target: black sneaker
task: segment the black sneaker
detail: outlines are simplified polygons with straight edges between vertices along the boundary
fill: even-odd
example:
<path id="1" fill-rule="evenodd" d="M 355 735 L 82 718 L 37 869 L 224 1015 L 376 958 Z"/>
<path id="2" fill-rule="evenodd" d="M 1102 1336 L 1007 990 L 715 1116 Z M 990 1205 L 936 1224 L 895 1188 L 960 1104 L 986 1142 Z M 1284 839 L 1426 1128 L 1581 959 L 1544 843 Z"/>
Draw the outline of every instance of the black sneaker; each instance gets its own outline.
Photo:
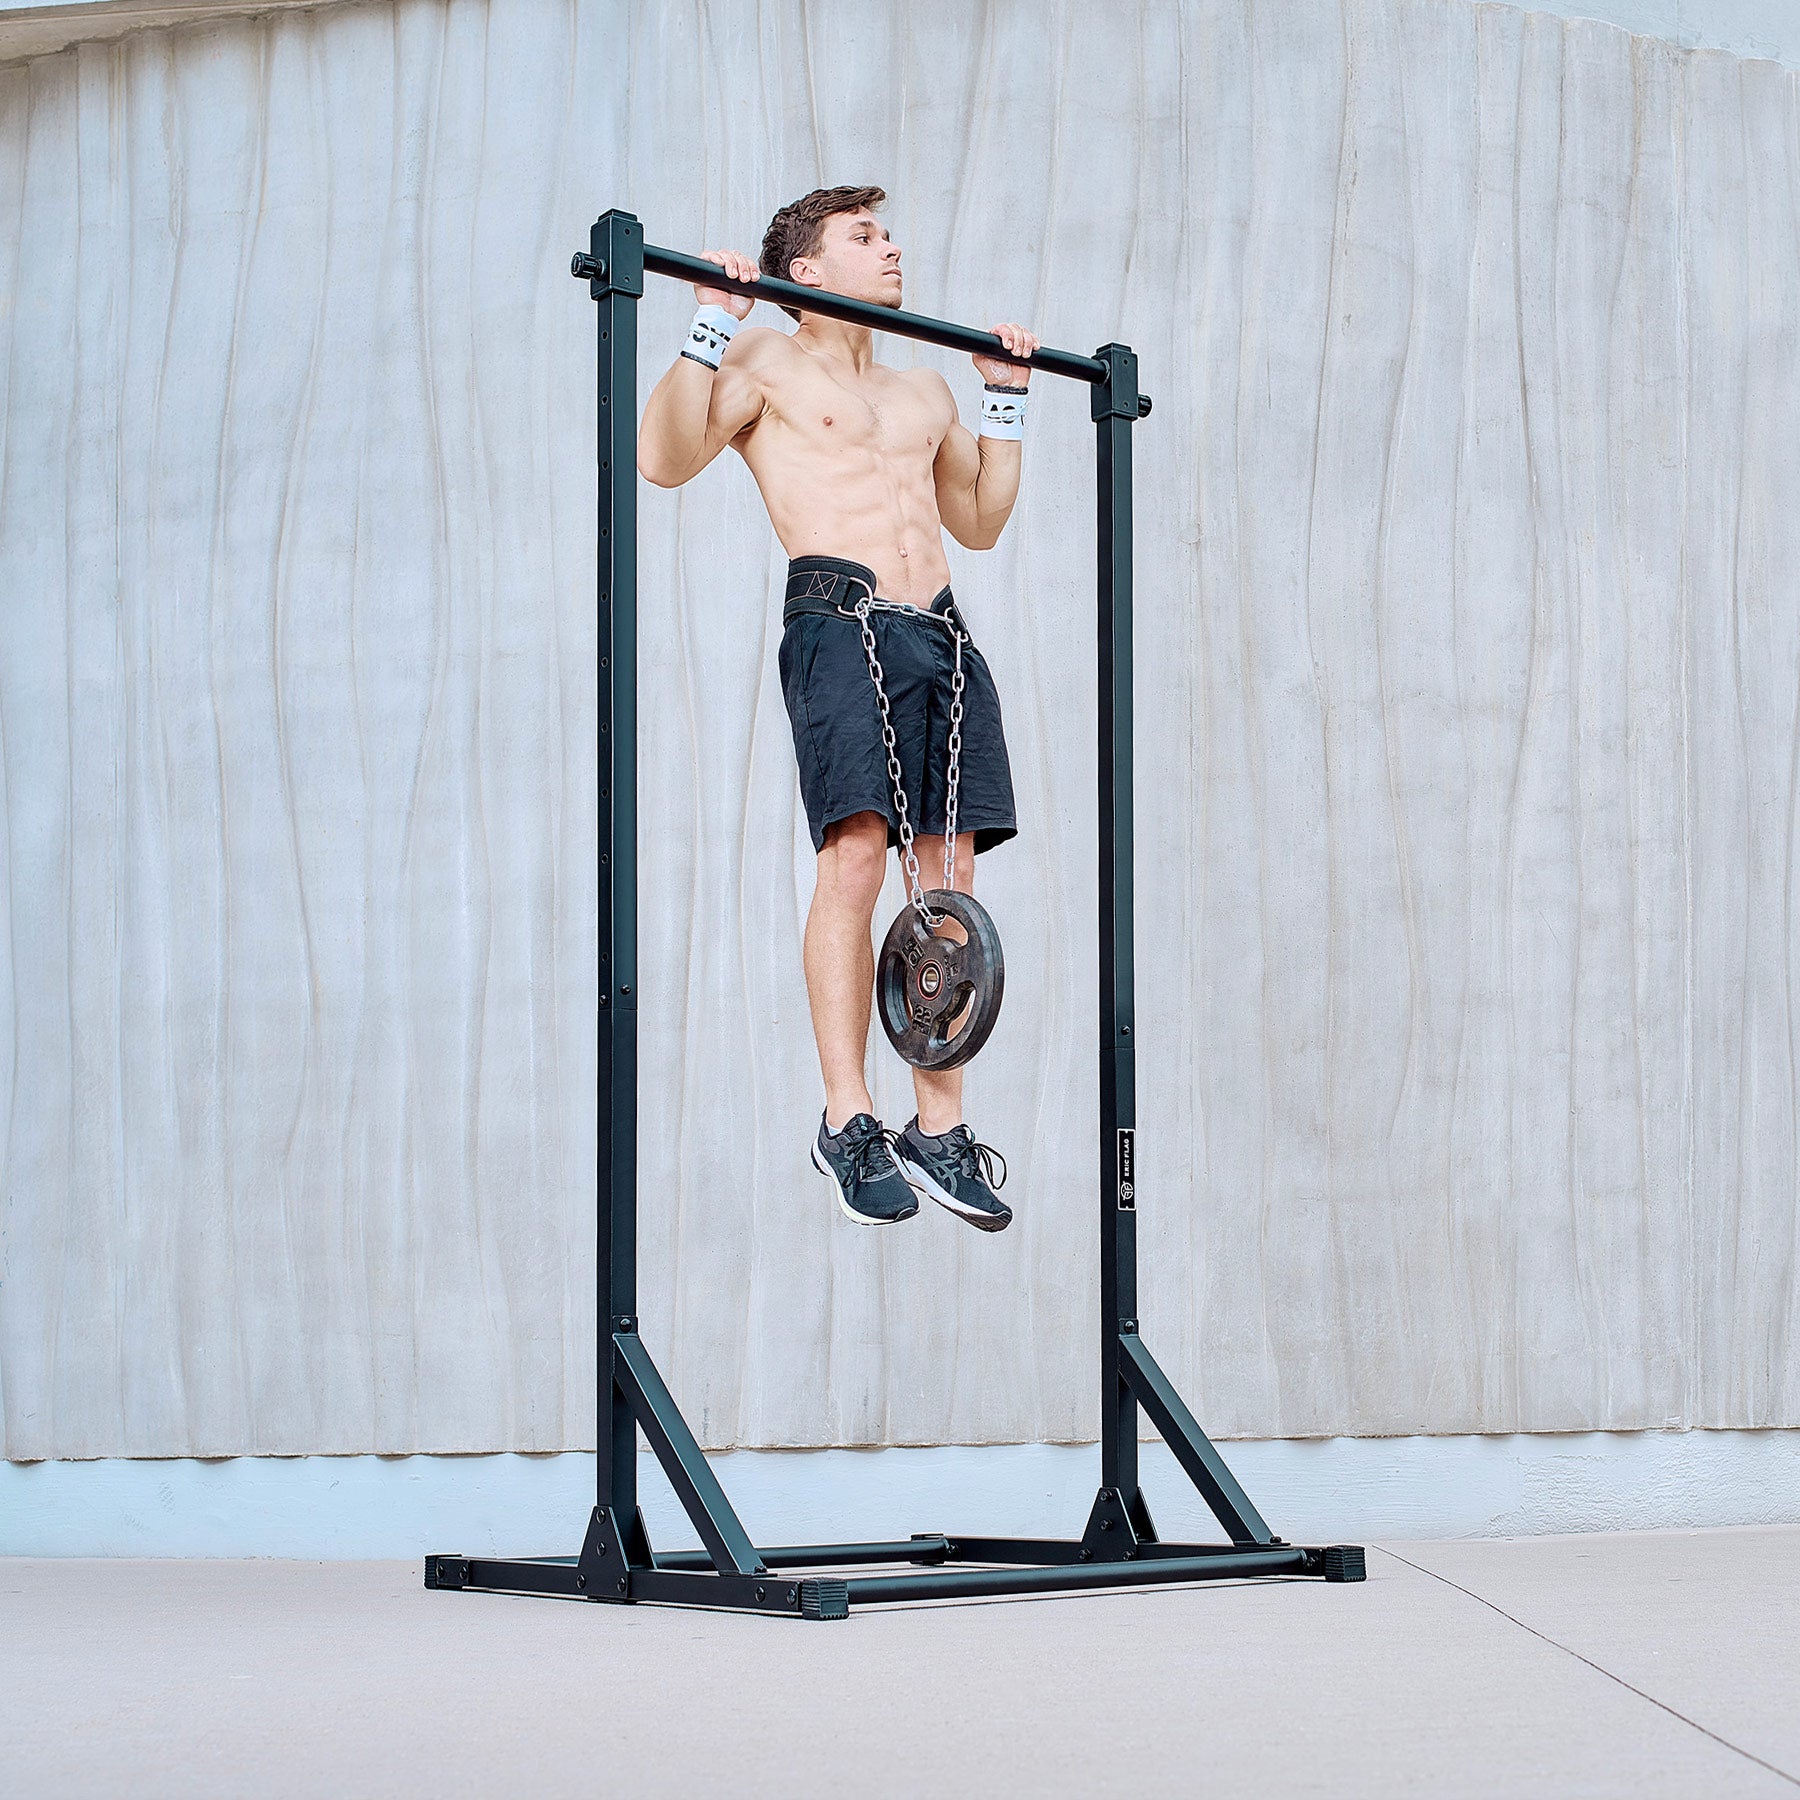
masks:
<path id="1" fill-rule="evenodd" d="M 862 1224 L 896 1223 L 916 1215 L 919 1204 L 893 1155 L 894 1133 L 883 1128 L 871 1114 L 860 1113 L 851 1118 L 840 1133 L 830 1133 L 822 1115 L 820 1130 L 811 1152 L 815 1168 L 835 1181 L 841 1210 L 851 1219 Z"/>
<path id="2" fill-rule="evenodd" d="M 916 1115 L 897 1140 L 896 1153 L 902 1170 L 913 1187 L 979 1229 L 992 1232 L 1004 1229 L 1013 1220 L 1011 1210 L 997 1198 L 996 1189 L 1004 1185 L 1007 1165 L 998 1152 L 977 1142 L 965 1123 L 938 1137 L 921 1133 Z"/>

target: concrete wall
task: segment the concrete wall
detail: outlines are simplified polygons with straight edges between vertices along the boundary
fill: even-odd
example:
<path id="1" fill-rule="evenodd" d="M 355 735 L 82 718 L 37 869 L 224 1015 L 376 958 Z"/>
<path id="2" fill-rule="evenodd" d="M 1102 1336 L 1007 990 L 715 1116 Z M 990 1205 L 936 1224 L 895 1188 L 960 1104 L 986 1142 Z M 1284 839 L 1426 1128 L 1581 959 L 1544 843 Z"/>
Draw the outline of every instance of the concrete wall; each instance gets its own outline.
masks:
<path id="1" fill-rule="evenodd" d="M 0 792 L 1 1423 L 8 1457 L 563 1449 L 591 1434 L 592 937 L 591 311 L 564 268 L 599 206 L 630 204 L 666 242 L 753 244 L 772 205 L 819 180 L 884 179 L 917 305 L 960 318 L 1026 317 L 1057 343 L 1134 342 L 1158 410 L 1140 432 L 1140 1056 L 1146 1333 L 1212 1429 L 1258 1437 L 1800 1425 L 1792 880 L 1800 664 L 1795 79 L 1775 68 L 1504 8 L 1415 0 L 1115 5 L 1098 59 L 1093 7 L 643 6 L 575 0 L 410 0 L 137 35 L 0 71 Z M 1027 831 L 982 871 L 1014 965 L 1005 1020 L 970 1082 L 973 1117 L 1013 1160 L 1020 1224 L 980 1242 L 939 1216 L 874 1244 L 835 1221 L 803 1159 L 817 1103 L 796 940 L 811 878 L 773 662 L 777 557 L 741 468 L 644 502 L 644 1312 L 647 1336 L 710 1444 L 1077 1440 L 1093 1431 L 1090 435 L 1080 394 L 1035 404 L 1024 501 L 1005 545 L 956 574 L 1005 693 Z M 687 303 L 664 284 L 642 308 L 647 373 L 672 353 Z M 898 1116 L 903 1084 L 883 1057 L 876 1091 Z"/>
<path id="2" fill-rule="evenodd" d="M 1770 59 L 1800 68 L 1800 13 L 1789 0 L 1541 0 L 1527 9 L 1567 18 L 1604 22 L 1685 47 L 1723 49 L 1739 56 Z M 292 7 L 341 4 L 344 0 L 0 0 L 0 60 L 39 55 L 82 42 L 112 39 L 142 28 L 196 19 L 270 13 Z M 1447 5 L 1490 4 L 1494 0 L 1440 0 Z"/>

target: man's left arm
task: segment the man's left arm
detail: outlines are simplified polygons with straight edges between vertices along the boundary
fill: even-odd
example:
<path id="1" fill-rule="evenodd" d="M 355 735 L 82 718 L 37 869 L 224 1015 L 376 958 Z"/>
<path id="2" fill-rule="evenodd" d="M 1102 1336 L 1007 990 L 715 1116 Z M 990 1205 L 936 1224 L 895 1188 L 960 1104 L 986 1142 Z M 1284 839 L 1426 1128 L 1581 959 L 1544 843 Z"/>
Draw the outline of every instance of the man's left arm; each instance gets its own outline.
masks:
<path id="1" fill-rule="evenodd" d="M 1027 363 L 980 356 L 971 358 L 984 380 L 981 433 L 976 437 L 955 418 L 953 400 L 951 421 L 933 465 L 940 518 L 957 542 L 970 549 L 992 549 L 1009 518 L 1018 494 L 1022 454 L 1023 417 L 1030 370 Z M 992 329 L 1014 356 L 1028 358 L 1039 346 L 1035 336 L 1017 325 L 999 324 Z"/>

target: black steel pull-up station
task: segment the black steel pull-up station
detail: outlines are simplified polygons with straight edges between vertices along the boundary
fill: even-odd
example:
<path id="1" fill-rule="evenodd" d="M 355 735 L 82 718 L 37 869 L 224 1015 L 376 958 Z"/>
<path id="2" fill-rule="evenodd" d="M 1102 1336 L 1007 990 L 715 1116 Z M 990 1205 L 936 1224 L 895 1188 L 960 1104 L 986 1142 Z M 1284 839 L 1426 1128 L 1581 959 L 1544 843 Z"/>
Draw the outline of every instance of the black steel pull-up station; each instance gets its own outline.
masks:
<path id="1" fill-rule="evenodd" d="M 1139 1337 L 1137 1296 L 1132 791 L 1132 425 L 1150 413 L 1130 348 L 1110 343 L 1088 357 L 1046 348 L 1030 357 L 1033 368 L 1089 384 L 1096 435 L 1099 874 L 1098 1195 L 1100 1257 L 1101 1485 L 1080 1539 L 1016 1539 L 923 1533 L 905 1541 L 757 1548 L 749 1538 L 641 1340 L 637 1312 L 637 1011 L 636 533 L 637 307 L 647 270 L 963 352 L 1009 356 L 991 333 L 768 278 L 739 284 L 707 260 L 645 244 L 638 218 L 616 209 L 601 215 L 571 273 L 588 281 L 598 314 L 599 926 L 597 1499 L 579 1555 L 500 1559 L 435 1554 L 426 1560 L 425 1585 L 615 1601 L 657 1601 L 836 1619 L 858 1604 L 1281 1575 L 1361 1581 L 1365 1559 L 1360 1546 L 1297 1547 L 1275 1537 Z M 1159 1541 L 1138 1482 L 1138 1408 L 1143 1408 L 1231 1540 L 1219 1545 Z M 702 1551 L 653 1552 L 637 1501 L 637 1431 L 641 1427 L 702 1541 Z M 893 1571 L 845 1578 L 828 1571 L 884 1565 Z"/>

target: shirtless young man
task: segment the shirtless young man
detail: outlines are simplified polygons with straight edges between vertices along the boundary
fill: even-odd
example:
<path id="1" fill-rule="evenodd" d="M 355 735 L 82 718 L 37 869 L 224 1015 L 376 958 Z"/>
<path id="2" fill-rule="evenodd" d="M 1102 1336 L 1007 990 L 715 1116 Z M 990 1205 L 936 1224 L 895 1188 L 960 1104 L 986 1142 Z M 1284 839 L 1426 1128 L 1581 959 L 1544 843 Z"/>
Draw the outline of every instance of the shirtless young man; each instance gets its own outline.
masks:
<path id="1" fill-rule="evenodd" d="M 1013 1215 L 995 1193 L 995 1158 L 962 1121 L 962 1072 L 913 1070 L 918 1115 L 899 1135 L 879 1124 L 864 1077 L 874 978 L 871 919 L 898 826 L 876 698 L 855 607 L 869 598 L 925 888 L 942 882 L 954 627 L 963 631 L 965 681 L 954 888 L 972 894 L 975 855 L 1016 835 L 1010 772 L 994 682 L 951 597 L 943 531 L 971 550 L 994 546 L 1018 496 L 1026 365 L 976 355 L 986 387 L 980 440 L 961 425 L 950 387 L 934 370 L 891 370 L 875 360 L 871 331 L 806 313 L 795 332 L 739 327 L 754 302 L 725 290 L 696 286 L 700 306 L 685 347 L 651 395 L 640 426 L 639 468 L 652 483 L 673 488 L 695 477 L 729 444 L 748 463 L 790 564 L 779 662 L 818 870 L 804 938 L 804 967 L 827 1100 L 812 1160 L 835 1181 L 843 1210 L 862 1223 L 893 1223 L 917 1213 L 914 1188 L 985 1231 L 1003 1229 Z M 896 309 L 902 304 L 901 253 L 875 215 L 883 190 L 839 187 L 813 192 L 776 213 L 762 244 L 761 273 Z M 734 280 L 755 282 L 759 266 L 734 251 L 706 253 Z M 1014 324 L 992 328 L 1013 355 L 1031 356 L 1038 339 Z"/>

